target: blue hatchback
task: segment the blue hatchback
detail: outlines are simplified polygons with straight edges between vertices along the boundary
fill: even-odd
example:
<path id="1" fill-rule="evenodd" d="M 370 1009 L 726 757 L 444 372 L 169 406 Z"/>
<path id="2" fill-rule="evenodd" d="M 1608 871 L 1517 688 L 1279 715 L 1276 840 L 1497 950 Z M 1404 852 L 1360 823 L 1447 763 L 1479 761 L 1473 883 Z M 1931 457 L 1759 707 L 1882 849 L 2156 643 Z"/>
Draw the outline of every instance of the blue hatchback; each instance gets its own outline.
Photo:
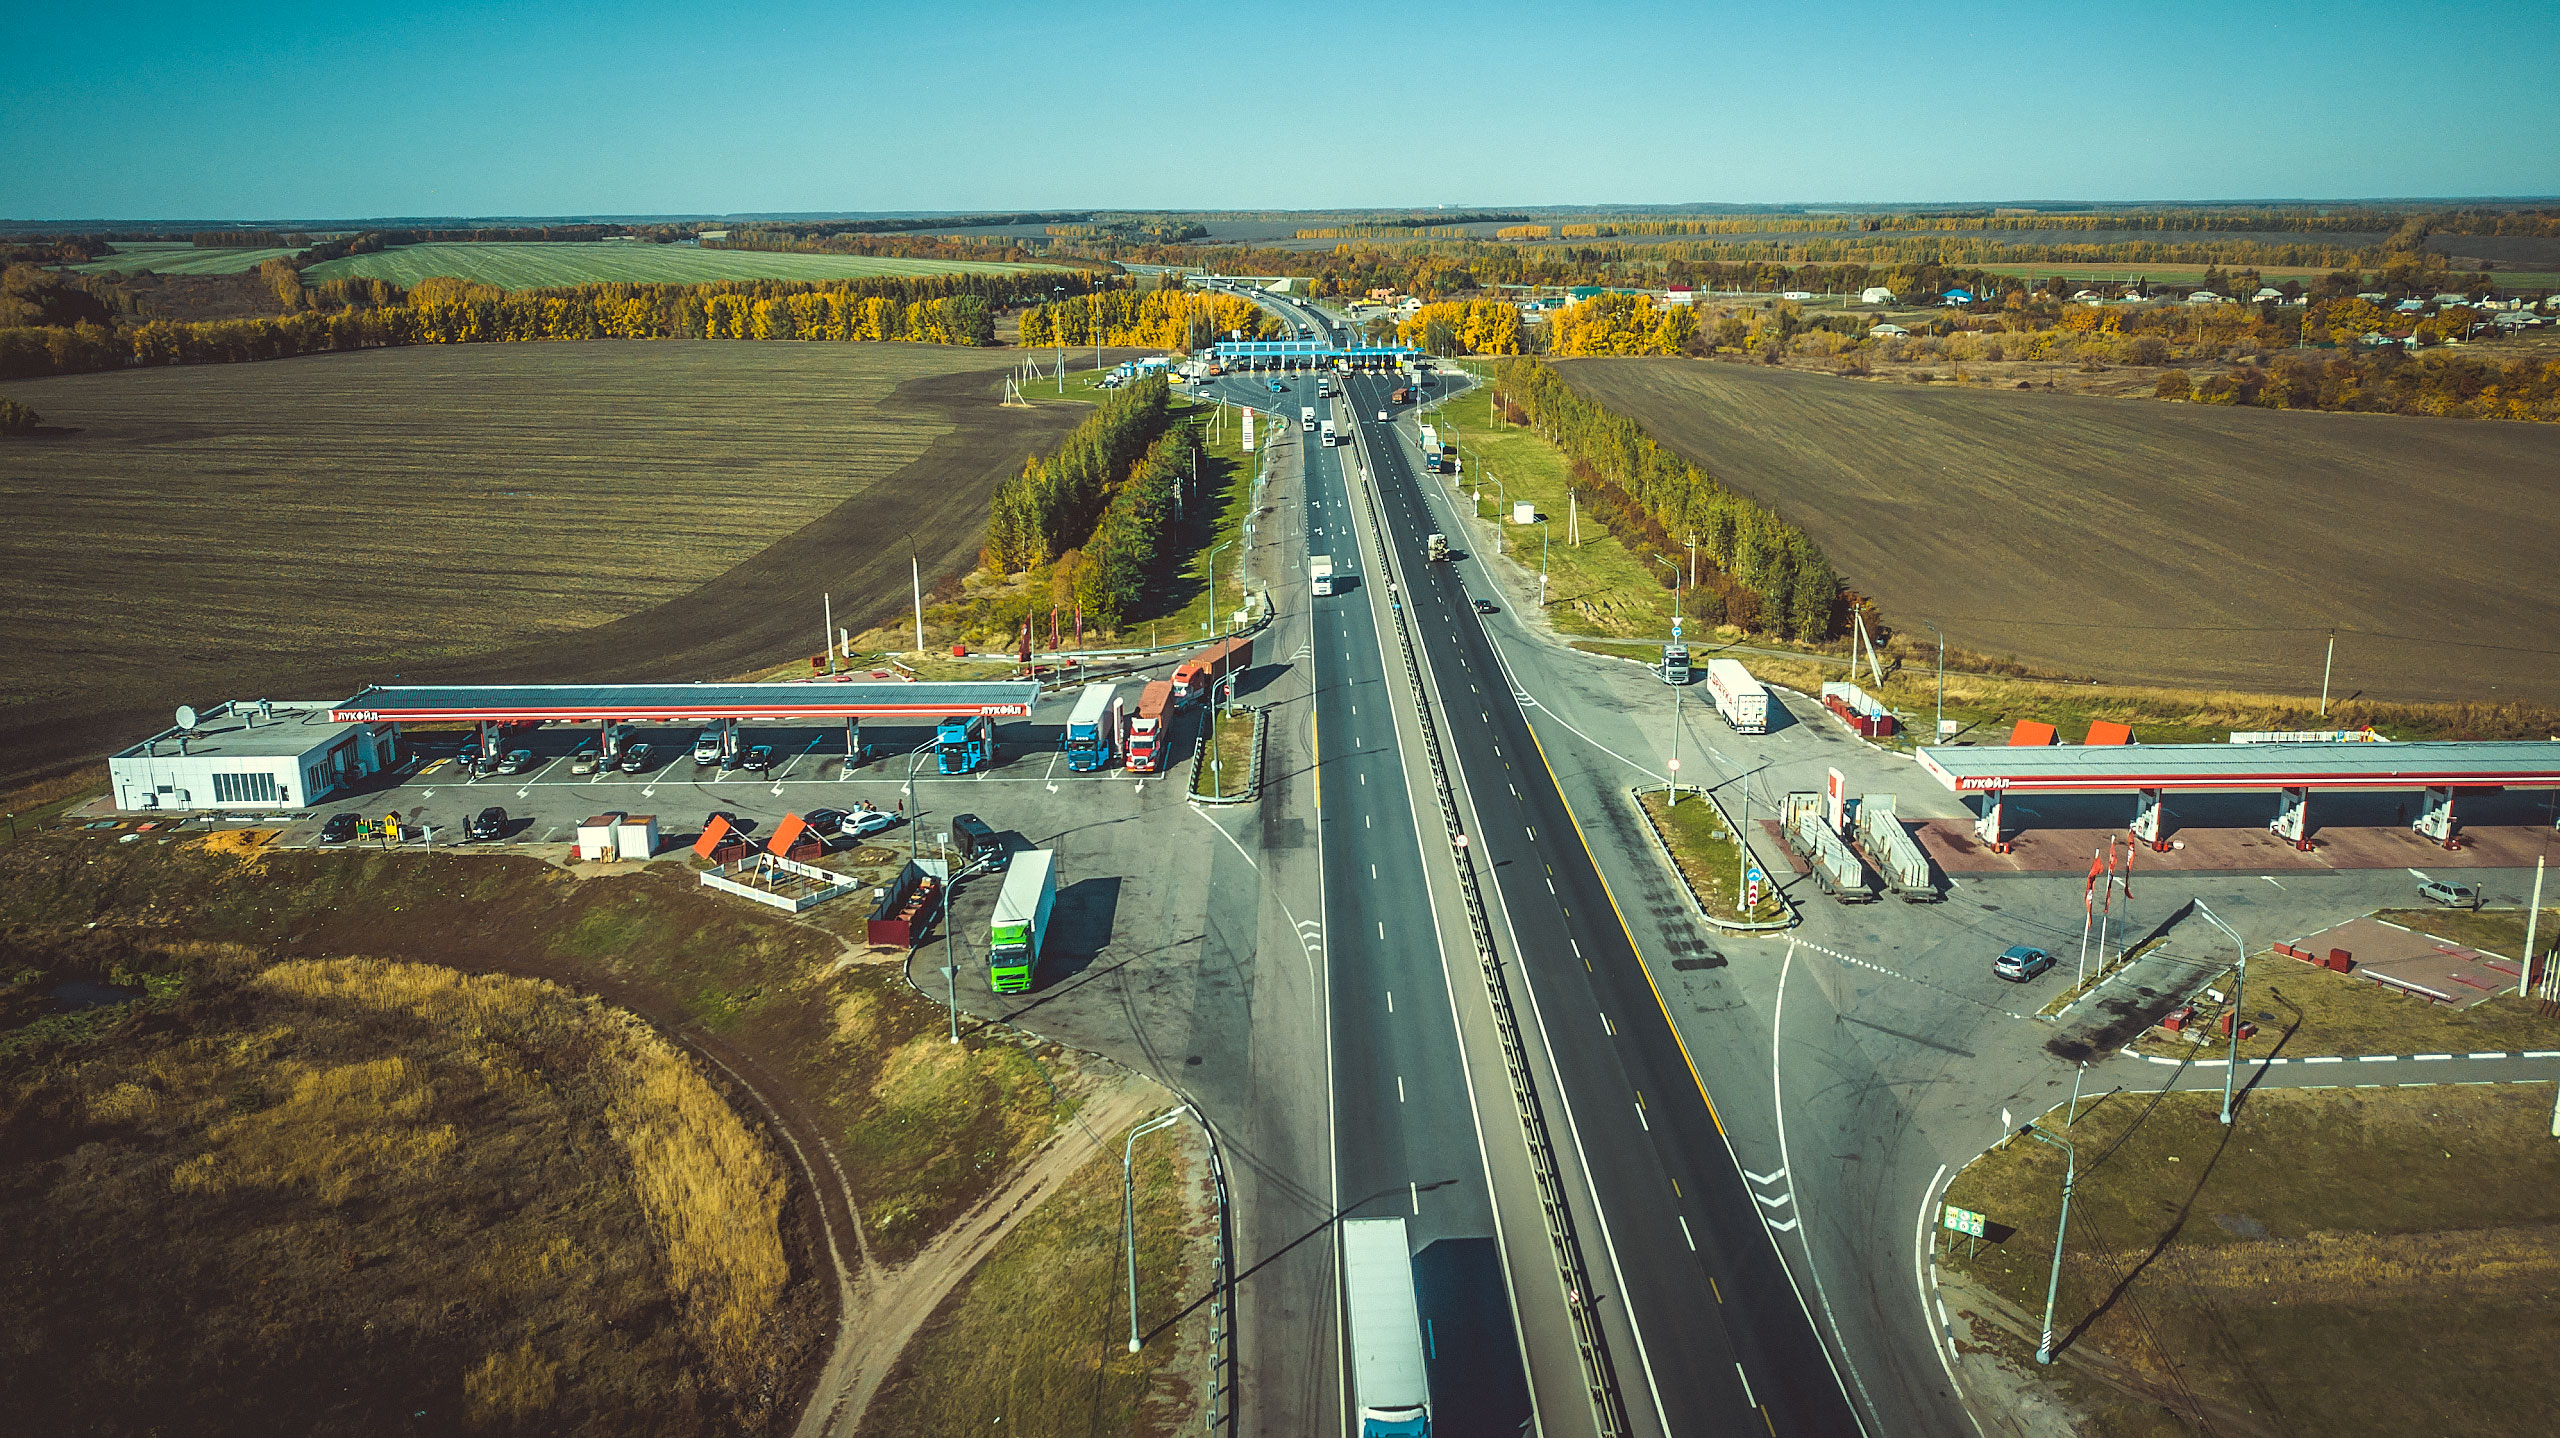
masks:
<path id="1" fill-rule="evenodd" d="M 1994 971 L 1998 977 L 2015 982 L 2028 982 L 2052 967 L 2056 961 L 2048 952 L 2028 946 L 2012 946 L 1995 960 Z"/>

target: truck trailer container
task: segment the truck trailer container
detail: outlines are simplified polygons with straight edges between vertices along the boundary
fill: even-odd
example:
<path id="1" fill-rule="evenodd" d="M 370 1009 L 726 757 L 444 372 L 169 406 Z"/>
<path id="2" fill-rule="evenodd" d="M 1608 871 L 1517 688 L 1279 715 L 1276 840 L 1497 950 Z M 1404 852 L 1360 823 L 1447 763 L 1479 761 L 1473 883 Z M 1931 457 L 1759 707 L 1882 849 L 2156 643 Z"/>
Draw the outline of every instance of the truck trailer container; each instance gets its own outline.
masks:
<path id="1" fill-rule="evenodd" d="M 990 924 L 988 970 L 990 989 L 997 993 L 1029 992 L 1048 933 L 1055 896 L 1055 851 L 1033 850 L 1014 855 L 997 898 Z"/>
<path id="2" fill-rule="evenodd" d="M 1431 1430 L 1428 1378 L 1406 1223 L 1402 1218 L 1352 1219 L 1342 1223 L 1343 1287 L 1349 1321 L 1354 1398 L 1359 1414 L 1360 1438 L 1427 1438 Z"/>
<path id="3" fill-rule="evenodd" d="M 1329 555 L 1311 556 L 1310 565 L 1311 589 L 1314 596 L 1321 597 L 1332 596 L 1335 592 L 1333 566 Z"/>
<path id="4" fill-rule="evenodd" d="M 1315 432 L 1317 428 L 1317 414 L 1314 406 L 1301 406 L 1302 432 Z"/>
<path id="5" fill-rule="evenodd" d="M 1178 667 L 1171 678 L 1174 705 L 1179 708 L 1204 703 L 1218 681 L 1249 666 L 1251 662 L 1252 635 L 1235 635 L 1210 647 Z"/>
<path id="6" fill-rule="evenodd" d="M 1335 447 L 1338 442 L 1334 422 L 1328 419 L 1321 423 L 1321 447 Z"/>
<path id="7" fill-rule="evenodd" d="M 1136 773 L 1153 773 L 1161 770 L 1171 743 L 1167 728 L 1172 705 L 1173 685 L 1168 679 L 1149 682 L 1143 689 L 1136 714 L 1129 719 L 1126 741 L 1126 769 Z"/>
<path id="8" fill-rule="evenodd" d="M 1107 682 L 1086 684 L 1080 694 L 1066 726 L 1063 746 L 1071 771 L 1090 772 L 1107 767 L 1118 747 L 1118 716 L 1114 704 L 1116 686 Z"/>
<path id="9" fill-rule="evenodd" d="M 993 723 L 984 715 L 946 717 L 937 727 L 935 746 L 938 773 L 950 774 L 975 772 L 992 763 L 997 755 Z"/>
<path id="10" fill-rule="evenodd" d="M 1710 660 L 1707 666 L 1707 686 L 1719 711 L 1736 733 L 1759 734 L 1767 733 L 1770 698 L 1764 686 L 1750 675 L 1743 664 L 1736 660 L 1720 658 Z"/>

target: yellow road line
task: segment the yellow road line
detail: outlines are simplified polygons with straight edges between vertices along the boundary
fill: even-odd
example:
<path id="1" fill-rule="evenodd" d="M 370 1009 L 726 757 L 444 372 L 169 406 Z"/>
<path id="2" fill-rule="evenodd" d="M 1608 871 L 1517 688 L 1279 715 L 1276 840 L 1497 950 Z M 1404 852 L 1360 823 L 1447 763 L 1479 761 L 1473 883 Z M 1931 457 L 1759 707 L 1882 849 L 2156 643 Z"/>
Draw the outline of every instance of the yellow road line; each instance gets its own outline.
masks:
<path id="1" fill-rule="evenodd" d="M 1635 941 L 1614 892 L 1597 862 L 1569 799 L 1565 795 L 1533 726 L 1527 723 L 1524 715 L 1524 726 L 1528 730 L 1559 799 L 1563 804 L 1594 873 L 1601 883 L 1630 950 L 1644 975 L 1695 1085 L 1720 1135 L 1727 1137 L 1711 1096 L 1706 1091 L 1692 1056 L 1648 966 L 1642 958 L 1640 946 Z"/>

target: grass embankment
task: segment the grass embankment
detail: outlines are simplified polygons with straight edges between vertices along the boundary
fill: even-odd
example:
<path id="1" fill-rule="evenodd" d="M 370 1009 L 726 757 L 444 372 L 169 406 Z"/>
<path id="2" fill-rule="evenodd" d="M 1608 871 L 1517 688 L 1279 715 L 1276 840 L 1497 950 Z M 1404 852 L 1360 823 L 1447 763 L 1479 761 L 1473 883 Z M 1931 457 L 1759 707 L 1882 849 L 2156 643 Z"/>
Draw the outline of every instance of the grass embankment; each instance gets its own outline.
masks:
<path id="1" fill-rule="evenodd" d="M 1216 706 L 1209 707 L 1200 721 L 1209 728 L 1210 742 L 1208 753 L 1197 766 L 1192 793 L 1205 796 L 1242 794 L 1253 780 L 1253 734 L 1256 720 L 1249 714 L 1222 715 Z"/>
<path id="2" fill-rule="evenodd" d="M 1481 387 L 1436 406 L 1428 418 L 1444 431 L 1455 422 L 1465 472 L 1438 482 L 1450 485 L 1462 496 L 1478 496 L 1474 508 L 1488 526 L 1472 532 L 1465 544 L 1471 548 L 1483 533 L 1493 532 L 1500 549 L 1535 575 L 1544 561 L 1550 622 L 1562 633 L 1597 636 L 1669 635 L 1674 597 L 1663 581 L 1670 573 L 1632 554 L 1588 514 L 1580 516 L 1580 545 L 1572 544 L 1567 461 L 1559 449 L 1527 429 L 1487 424 Z M 1512 502 L 1532 502 L 1546 525 L 1509 523 Z"/>
<path id="3" fill-rule="evenodd" d="M 2457 1011 L 2352 974 L 2342 975 L 2269 952 L 2252 956 L 2244 1008 L 2260 1031 L 2240 1044 L 2241 1057 L 2522 1051 L 2560 1045 L 2560 1022 L 2540 1016 L 2537 1004 L 2506 993 Z M 2510 957 L 2522 953 L 2526 915 L 2518 911 L 2391 910 L 2374 917 L 2429 935 Z M 2220 1057 L 2228 1053 L 2228 1041 L 2219 1034 L 2219 1007 L 2204 1014 L 2202 1047 L 2154 1030 L 2136 1043 L 2138 1051 L 2166 1056 Z M 2544 910 L 2541 934 L 2560 935 L 2560 910 Z M 2227 975 L 2214 986 L 2229 991 Z"/>
<path id="4" fill-rule="evenodd" d="M 1714 804 L 1694 793 L 1684 796 L 1678 805 L 1670 805 L 1660 790 L 1647 790 L 1642 797 L 1643 806 L 1668 843 L 1675 861 L 1710 916 L 1736 922 L 1763 922 L 1785 916 L 1775 883 L 1764 885 L 1758 908 L 1743 908 L 1741 854 L 1731 830 Z"/>
<path id="5" fill-rule="evenodd" d="M 0 1055 L 0 1124 L 10 1159 L 0 1212 L 23 1260 L 0 1270 L 0 1299 L 16 1317 L 0 1402 L 22 1425 L 56 1431 L 151 1431 L 180 1411 L 198 1431 L 249 1433 L 406 1425 L 508 1431 L 672 1433 L 769 1428 L 802 1361 L 823 1341 L 833 1297 L 815 1276 L 800 1226 L 786 1223 L 784 1163 L 689 1060 L 638 1018 L 544 981 L 369 959 L 270 961 L 246 943 L 184 940 L 113 926 L 9 934 L 0 1003 Z M 32 1017 L 65 979 L 125 983 L 144 991 L 131 1003 Z"/>
<path id="6" fill-rule="evenodd" d="M 981 1033 L 957 1048 L 946 1043 L 946 1017 L 882 966 L 839 966 L 842 944 L 829 934 L 703 890 L 679 863 L 583 881 L 531 858 L 348 851 L 224 854 L 199 843 L 121 845 L 71 834 L 0 848 L 0 924 L 121 927 L 141 922 L 208 941 L 256 944 L 274 958 L 361 955 L 566 978 L 665 1024 L 696 1027 L 749 1057 L 790 1090 L 842 1160 L 874 1257 L 898 1262 L 991 1190 L 1065 1119 L 1047 1070 L 1058 1057 Z"/>
<path id="7" fill-rule="evenodd" d="M 1185 1378 L 1200 1371 L 1200 1355 L 1167 1331 L 1180 1310 L 1204 1290 L 1209 1275 L 1192 1271 L 1192 1217 L 1183 1195 L 1199 1182 L 1187 1127 L 1141 1137 L 1136 1148 L 1139 1330 L 1148 1346 L 1131 1355 L 1118 1154 L 1099 1154 L 1006 1239 L 943 1304 L 877 1393 L 860 1432 L 883 1435 L 1112 1435 L 1170 1433 L 1196 1409 L 1196 1394 Z"/>
<path id="8" fill-rule="evenodd" d="M 2055 1324 L 2064 1338 L 2055 1369 L 2033 1365 L 2063 1176 L 2063 1154 L 2031 1139 L 2014 1139 L 1957 1175 L 1946 1200 L 2016 1230 L 1970 1257 L 1966 1240 L 1940 1235 L 1940 1262 L 1990 1296 L 1949 1295 L 2012 1368 L 2064 1389 L 2098 1435 L 2143 1435 L 2207 1431 L 2547 1433 L 2555 1386 L 2544 1366 L 2513 1359 L 2560 1341 L 2560 1311 L 2548 1298 L 2560 1276 L 2560 1149 L 2550 1141 L 2548 1087 L 2447 1087 L 2262 1093 L 2247 1100 L 2229 1129 L 2217 1123 L 2220 1095 L 2114 1096 L 2083 1108 L 2076 1126 L 2058 1130 L 2080 1153 Z"/>

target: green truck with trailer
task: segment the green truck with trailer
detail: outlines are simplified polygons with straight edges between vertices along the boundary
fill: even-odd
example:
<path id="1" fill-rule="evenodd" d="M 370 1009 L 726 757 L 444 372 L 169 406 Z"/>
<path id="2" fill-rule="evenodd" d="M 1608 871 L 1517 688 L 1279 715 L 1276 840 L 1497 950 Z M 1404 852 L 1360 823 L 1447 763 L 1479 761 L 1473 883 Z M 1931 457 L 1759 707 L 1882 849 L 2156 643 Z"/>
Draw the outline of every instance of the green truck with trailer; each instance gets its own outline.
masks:
<path id="1" fill-rule="evenodd" d="M 1056 895 L 1054 850 L 1032 850 L 1013 855 L 995 905 L 990 926 L 988 968 L 990 989 L 997 993 L 1029 992 L 1046 939 Z"/>

